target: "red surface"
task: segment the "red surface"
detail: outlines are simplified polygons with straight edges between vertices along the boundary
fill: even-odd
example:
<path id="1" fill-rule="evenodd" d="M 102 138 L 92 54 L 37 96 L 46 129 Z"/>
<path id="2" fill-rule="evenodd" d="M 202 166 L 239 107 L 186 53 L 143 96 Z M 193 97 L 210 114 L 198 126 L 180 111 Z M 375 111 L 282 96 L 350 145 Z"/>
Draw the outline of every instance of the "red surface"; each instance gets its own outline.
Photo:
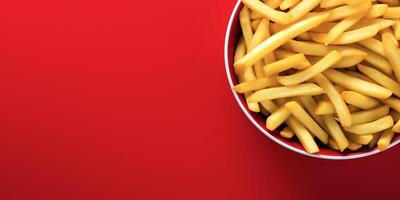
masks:
<path id="1" fill-rule="evenodd" d="M 271 141 L 257 130 L 248 120 L 237 105 L 228 87 L 223 64 L 223 44 L 225 28 L 235 1 L 140 1 L 116 0 L 112 1 L 66 0 L 51 1 L 47 0 L 15 0 L 2 2 L 0 9 L 0 90 L 2 94 L 0 100 L 0 199 L 243 199 L 346 199 L 363 199 L 395 197 L 399 176 L 398 169 L 400 159 L 398 147 L 372 157 L 348 161 L 331 161 L 309 158 L 287 150 Z"/>

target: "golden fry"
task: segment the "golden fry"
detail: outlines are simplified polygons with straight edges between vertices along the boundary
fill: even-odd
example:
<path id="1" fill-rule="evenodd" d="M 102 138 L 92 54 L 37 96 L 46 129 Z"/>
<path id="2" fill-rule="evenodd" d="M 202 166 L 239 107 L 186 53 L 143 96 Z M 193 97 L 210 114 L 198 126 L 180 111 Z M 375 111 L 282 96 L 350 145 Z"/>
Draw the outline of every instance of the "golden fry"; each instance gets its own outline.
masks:
<path id="1" fill-rule="evenodd" d="M 283 130 L 280 131 L 280 136 L 281 136 L 288 139 L 293 138 L 294 134 L 294 133 L 290 128 L 286 126 Z"/>
<path id="2" fill-rule="evenodd" d="M 352 91 L 345 91 L 341 93 L 342 97 L 345 101 L 347 104 L 352 105 L 359 108 L 364 109 L 370 109 L 379 106 L 380 104 L 378 101 L 371 97 L 366 96 L 362 94 Z"/>
<path id="3" fill-rule="evenodd" d="M 329 69 L 322 73 L 328 78 L 328 79 L 337 84 L 344 87 L 363 94 L 380 99 L 385 99 L 391 96 L 392 92 L 389 90 L 376 84 L 372 83 L 353 77 L 341 72 L 331 69 Z"/>
<path id="4" fill-rule="evenodd" d="M 324 90 L 318 86 L 312 83 L 303 83 L 305 84 L 301 84 L 294 86 L 276 87 L 265 89 L 259 90 L 254 93 L 249 97 L 249 101 L 252 102 L 259 102 L 265 100 L 271 100 L 281 98 L 298 96 L 307 95 L 319 95 L 324 93 Z"/>
<path id="5" fill-rule="evenodd" d="M 327 99 L 328 100 L 323 100 L 319 101 L 314 111 L 316 115 L 321 115 L 336 114 L 336 112 L 335 108 L 331 102 Z"/>
<path id="6" fill-rule="evenodd" d="M 389 7 L 383 15 L 384 18 L 396 19 L 400 18 L 400 7 Z"/>
<path id="7" fill-rule="evenodd" d="M 392 140 L 394 136 L 394 132 L 390 129 L 386 130 L 381 134 L 381 135 L 377 143 L 378 148 L 380 151 L 384 151 L 385 150 L 389 147 L 390 143 Z"/>
<path id="8" fill-rule="evenodd" d="M 365 145 L 369 144 L 369 142 L 373 139 L 373 135 L 359 135 L 351 133 L 346 133 L 346 136 L 352 141 L 358 144 Z"/>
<path id="9" fill-rule="evenodd" d="M 387 105 L 398 112 L 400 112 L 400 99 L 393 97 L 392 97 L 385 99 L 381 100 L 381 102 Z"/>
<path id="10" fill-rule="evenodd" d="M 296 119 L 292 117 L 290 117 L 287 121 L 287 125 L 292 129 L 297 137 L 300 141 L 307 153 L 315 153 L 319 152 L 319 149 L 317 145 L 309 131 L 305 128 L 303 124 L 301 123 Z"/>
<path id="11" fill-rule="evenodd" d="M 365 60 L 366 62 L 371 64 L 372 66 L 373 67 L 383 72 L 388 75 L 392 75 L 393 73 L 392 68 L 389 62 L 383 57 L 367 49 L 360 46 L 353 45 L 353 46 L 358 48 L 368 54 L 367 55 L 365 58 Z"/>
<path id="12" fill-rule="evenodd" d="M 292 22 L 294 22 L 305 16 L 313 9 L 318 6 L 318 4 L 322 1 L 320 0 L 303 0 L 299 3 L 288 12 L 292 17 Z"/>
<path id="13" fill-rule="evenodd" d="M 400 84 L 399 84 L 391 78 L 387 76 L 383 73 L 376 69 L 359 64 L 358 66 L 358 70 L 376 82 L 386 88 L 392 91 L 396 96 L 400 97 Z"/>
<path id="14" fill-rule="evenodd" d="M 386 116 L 381 118 L 377 120 L 367 123 L 356 125 L 349 127 L 344 127 L 345 130 L 352 133 L 356 134 L 365 135 L 371 134 L 391 128 L 394 125 L 393 118 L 389 115 Z"/>
<path id="15" fill-rule="evenodd" d="M 267 77 L 269 78 L 263 77 L 265 78 L 261 78 L 246 82 L 243 82 L 233 87 L 234 90 L 239 93 L 244 93 L 258 90 L 263 89 L 267 87 L 271 87 L 278 86 L 280 85 L 276 78 L 274 77 Z"/>
<path id="16" fill-rule="evenodd" d="M 266 122 L 266 127 L 270 130 L 274 130 L 280 126 L 283 123 L 291 116 L 291 112 L 285 107 L 283 106 L 281 107 L 270 115 L 267 119 Z"/>
<path id="17" fill-rule="evenodd" d="M 252 32 L 250 16 L 248 9 L 245 7 L 243 7 L 239 15 L 239 21 L 241 26 L 242 32 L 246 46 L 247 49 L 249 49 L 251 40 L 253 37 L 253 32 Z"/>
<path id="18" fill-rule="evenodd" d="M 380 41 L 372 37 L 364 40 L 357 42 L 361 45 L 379 55 L 384 57 L 385 55 L 383 47 L 383 43 Z"/>
<path id="19" fill-rule="evenodd" d="M 325 128 L 325 125 L 321 116 L 316 115 L 315 110 L 317 105 L 315 101 L 312 96 L 301 96 L 299 98 L 301 102 L 304 106 L 307 111 L 313 118 L 321 127 Z"/>
<path id="20" fill-rule="evenodd" d="M 389 106 L 385 105 L 383 105 L 369 110 L 365 110 L 351 113 L 352 125 L 356 125 L 370 122 L 374 121 L 389 114 Z"/>
<path id="21" fill-rule="evenodd" d="M 387 31 L 385 31 L 382 35 L 382 40 L 385 54 L 391 65 L 396 76 L 397 80 L 400 80 L 400 54 L 397 48 L 397 46 L 394 42 L 393 40 L 394 40 L 398 41 L 394 38 L 393 34 Z"/>
<path id="22" fill-rule="evenodd" d="M 384 4 L 376 4 L 372 5 L 370 9 L 366 15 L 365 14 L 365 18 L 376 18 L 381 16 L 387 11 L 388 7 L 388 5 Z"/>
<path id="23" fill-rule="evenodd" d="M 264 71 L 264 75 L 268 77 L 269 76 L 280 73 L 280 72 L 285 71 L 295 66 L 300 66 L 300 65 L 304 66 L 304 63 L 308 63 L 308 67 L 309 66 L 311 65 L 305 57 L 304 54 L 296 54 L 294 55 L 281 60 L 271 63 L 270 63 L 264 66 L 263 71 Z"/>

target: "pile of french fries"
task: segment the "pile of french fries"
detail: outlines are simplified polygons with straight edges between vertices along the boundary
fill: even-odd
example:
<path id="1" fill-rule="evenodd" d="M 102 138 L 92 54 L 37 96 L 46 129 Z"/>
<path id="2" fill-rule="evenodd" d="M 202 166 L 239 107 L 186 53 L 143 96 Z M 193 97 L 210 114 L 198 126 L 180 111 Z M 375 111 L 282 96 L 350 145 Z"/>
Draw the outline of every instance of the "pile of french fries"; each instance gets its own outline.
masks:
<path id="1" fill-rule="evenodd" d="M 240 83 L 232 88 L 237 92 L 244 95 L 249 110 L 266 115 L 266 127 L 270 130 L 280 129 L 280 135 L 285 138 L 297 138 L 308 153 L 316 153 L 320 151 L 317 142 L 342 152 L 346 150 L 354 151 L 365 145 L 371 148 L 377 146 L 380 151 L 388 148 L 396 132 L 400 132 L 400 51 L 398 45 L 400 38 L 400 0 L 246 0 L 242 0 L 243 5 L 239 17 L 242 34 L 236 46 L 234 68 Z"/>

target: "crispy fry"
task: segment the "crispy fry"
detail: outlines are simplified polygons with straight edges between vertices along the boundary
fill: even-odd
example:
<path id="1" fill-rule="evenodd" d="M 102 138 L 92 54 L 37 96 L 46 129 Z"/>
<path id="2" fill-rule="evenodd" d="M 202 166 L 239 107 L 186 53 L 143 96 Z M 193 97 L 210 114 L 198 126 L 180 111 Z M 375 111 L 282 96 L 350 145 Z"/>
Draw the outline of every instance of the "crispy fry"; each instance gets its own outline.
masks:
<path id="1" fill-rule="evenodd" d="M 348 145 L 348 149 L 354 151 L 359 149 L 363 146 L 361 145 L 356 143 L 350 140 L 349 143 L 350 141 L 349 147 Z"/>
<path id="2" fill-rule="evenodd" d="M 329 138 L 328 145 L 329 147 L 335 150 L 339 150 L 338 144 L 331 138 Z"/>
<path id="3" fill-rule="evenodd" d="M 400 99 L 393 97 L 389 97 L 389 98 L 381 100 L 381 102 L 387 105 L 398 112 L 400 112 Z"/>
<path id="4" fill-rule="evenodd" d="M 251 22 L 249 12 L 247 8 L 245 7 L 243 7 L 239 15 L 239 20 L 241 27 L 246 47 L 248 50 L 250 47 L 250 43 L 253 36 L 253 34 L 251 26 Z"/>
<path id="5" fill-rule="evenodd" d="M 371 109 L 380 105 L 380 104 L 378 101 L 371 97 L 366 96 L 362 94 L 352 91 L 345 91 L 341 93 L 342 97 L 345 101 L 346 103 L 362 109 Z"/>
<path id="6" fill-rule="evenodd" d="M 363 94 L 380 99 L 385 99 L 391 96 L 392 92 L 389 90 L 376 84 L 372 83 L 353 77 L 341 72 L 331 69 L 329 69 L 322 73 L 328 78 L 328 79 L 337 84 L 344 87 Z"/>
<path id="7" fill-rule="evenodd" d="M 394 37 L 393 34 L 387 31 L 386 31 L 382 34 L 382 38 L 384 50 L 386 56 L 393 69 L 394 73 L 396 76 L 397 80 L 400 80 L 400 54 L 397 48 L 397 46 L 393 41 Z"/>
<path id="8" fill-rule="evenodd" d="M 265 65 L 263 69 L 264 73 L 264 75 L 268 77 L 269 76 L 280 73 L 280 72 L 285 71 L 295 66 L 300 66 L 300 65 L 304 66 L 304 63 L 308 63 L 308 67 L 309 66 L 311 65 L 305 57 L 304 54 L 297 54 L 281 60 Z"/>
<path id="9" fill-rule="evenodd" d="M 370 122 L 374 121 L 389 114 L 389 106 L 385 105 L 383 105 L 369 110 L 365 110 L 351 113 L 352 125 L 356 125 Z"/>
<path id="10" fill-rule="evenodd" d="M 293 101 L 290 102 L 285 104 L 285 107 L 290 110 L 291 114 L 298 120 L 315 136 L 322 142 L 327 145 L 328 139 L 328 135 L 313 119 L 297 102 Z"/>
<path id="11" fill-rule="evenodd" d="M 357 29 L 349 31 L 343 33 L 334 40 L 330 42 L 329 43 L 330 38 L 328 38 L 328 34 L 320 33 L 309 33 L 312 39 L 313 40 L 320 43 L 324 43 L 329 44 L 327 43 L 336 44 L 341 44 L 341 45 L 345 44 L 349 44 L 364 40 L 365 39 L 372 37 L 377 34 L 380 29 L 380 25 L 379 24 L 375 24 L 373 25 L 372 25 Z"/>
<path id="12" fill-rule="evenodd" d="M 266 5 L 260 1 L 258 0 L 242 0 L 242 3 L 252 10 L 257 12 L 261 14 L 265 17 L 273 21 L 278 23 L 285 24 L 289 23 L 291 19 L 291 17 L 289 14 L 275 10 L 272 8 Z"/>
<path id="13" fill-rule="evenodd" d="M 294 86 L 276 87 L 265 89 L 259 90 L 251 95 L 249 98 L 250 103 L 251 102 L 259 102 L 265 100 L 271 100 L 280 98 L 297 96 L 306 95 L 319 95 L 324 93 L 324 90 L 318 86 L 312 83 L 303 83 L 305 84 L 301 84 Z"/>
<path id="14" fill-rule="evenodd" d="M 313 118 L 321 127 L 325 128 L 325 125 L 321 116 L 316 115 L 314 111 L 317 105 L 315 101 L 312 96 L 301 96 L 299 98 L 301 102 L 304 106 L 307 111 Z"/>
<path id="15" fill-rule="evenodd" d="M 350 5 L 346 5 L 335 8 L 327 11 L 329 14 L 330 12 L 329 18 L 326 20 L 329 21 L 329 22 L 339 20 L 355 14 L 365 10 L 369 8 L 371 4 L 365 3 L 362 4 Z"/>
<path id="16" fill-rule="evenodd" d="M 366 76 L 365 75 L 358 72 L 350 71 L 347 71 L 343 73 L 346 73 L 348 75 L 361 79 L 365 81 L 366 81 L 370 82 L 375 83 L 375 81 Z"/>
<path id="17" fill-rule="evenodd" d="M 400 7 L 389 7 L 383 15 L 384 18 L 395 19 L 396 19 L 400 18 Z"/>
<path id="18" fill-rule="evenodd" d="M 350 28 L 348 29 L 350 30 L 354 30 L 359 29 L 363 27 L 374 25 L 380 25 L 380 30 L 382 30 L 394 25 L 395 23 L 395 21 L 393 20 L 378 18 L 372 18 L 370 19 L 364 19 L 360 21 L 356 24 Z"/>
<path id="19" fill-rule="evenodd" d="M 261 78 L 246 82 L 243 82 L 233 87 L 234 90 L 239 93 L 244 93 L 258 90 L 263 89 L 267 87 L 271 87 L 278 86 L 280 85 L 276 78 L 277 77 L 267 77 L 269 78 L 264 77 L 262 78 Z"/>
<path id="20" fill-rule="evenodd" d="M 272 113 L 278 109 L 278 108 L 275 104 L 275 103 L 270 100 L 263 100 L 265 101 L 261 101 L 260 103 L 264 109 L 270 113 Z"/>
<path id="21" fill-rule="evenodd" d="M 293 138 L 294 134 L 294 133 L 290 128 L 286 126 L 283 130 L 280 131 L 280 136 L 281 136 L 288 139 Z"/>
<path id="22" fill-rule="evenodd" d="M 377 120 L 367 123 L 356 125 L 349 127 L 344 127 L 345 130 L 352 133 L 362 135 L 366 135 L 375 133 L 392 127 L 394 123 L 393 120 L 393 118 L 389 115 L 386 116 L 381 118 Z"/>
<path id="23" fill-rule="evenodd" d="M 334 50 L 319 61 L 310 67 L 307 68 L 299 72 L 292 75 L 284 76 L 278 76 L 277 78 L 280 83 L 284 85 L 293 85 L 301 83 L 307 80 L 324 71 L 335 63 L 339 61 L 341 59 L 341 55 L 335 50 Z"/>
<path id="24" fill-rule="evenodd" d="M 369 11 L 365 16 L 365 18 L 376 18 L 381 16 L 387 11 L 388 7 L 388 5 L 386 4 L 375 4 L 373 5 L 372 5 Z"/>
<path id="25" fill-rule="evenodd" d="M 324 76 L 320 74 L 320 75 L 315 76 L 314 80 L 326 91 L 327 95 L 331 102 L 334 106 L 339 118 L 340 122 L 343 127 L 348 127 L 352 125 L 350 113 L 344 101 L 340 95 L 329 80 Z"/>
<path id="26" fill-rule="evenodd" d="M 380 137 L 377 143 L 378 148 L 380 151 L 384 151 L 385 150 L 389 147 L 390 143 L 392 140 L 394 136 L 394 132 L 390 129 L 388 129 L 384 131 Z"/>
<path id="27" fill-rule="evenodd" d="M 245 69 L 252 66 L 255 63 L 269 53 L 276 49 L 280 46 L 296 36 L 309 30 L 317 26 L 328 18 L 328 14 L 324 14 L 318 16 L 312 17 L 296 23 L 270 37 L 267 39 L 246 55 L 235 63 L 235 67 L 240 70 L 241 69 Z"/>
<path id="28" fill-rule="evenodd" d="M 343 152 L 349 145 L 349 143 L 347 139 L 342 130 L 335 120 L 332 115 L 325 115 L 324 114 L 323 119 L 326 125 L 330 136 L 334 139 L 340 150 L 341 151 Z"/>
<path id="29" fill-rule="evenodd" d="M 373 139 L 373 135 L 359 135 L 351 133 L 346 133 L 346 136 L 352 141 L 358 144 L 365 145 L 369 144 L 369 142 Z"/>
<path id="30" fill-rule="evenodd" d="M 285 107 L 283 106 L 281 107 L 270 115 L 267 119 L 266 122 L 266 127 L 270 130 L 274 130 L 280 126 L 283 123 L 291 116 L 291 112 Z"/>
<path id="31" fill-rule="evenodd" d="M 344 46 L 337 46 L 333 45 L 325 46 L 321 44 L 313 42 L 307 42 L 301 41 L 289 40 L 288 43 L 295 52 L 302 53 L 306 55 L 317 56 L 324 56 L 334 50 L 338 51 L 343 57 L 348 57 L 356 55 L 359 55 L 366 56 L 366 53 L 356 48 Z"/>
<path id="32" fill-rule="evenodd" d="M 363 65 L 359 64 L 358 66 L 358 70 L 379 84 L 388 89 L 392 91 L 396 96 L 400 97 L 400 85 L 395 81 L 381 72 L 373 68 Z"/>
<path id="33" fill-rule="evenodd" d="M 396 132 L 400 132 L 400 121 L 397 121 L 393 127 L 392 128 L 393 131 Z"/>

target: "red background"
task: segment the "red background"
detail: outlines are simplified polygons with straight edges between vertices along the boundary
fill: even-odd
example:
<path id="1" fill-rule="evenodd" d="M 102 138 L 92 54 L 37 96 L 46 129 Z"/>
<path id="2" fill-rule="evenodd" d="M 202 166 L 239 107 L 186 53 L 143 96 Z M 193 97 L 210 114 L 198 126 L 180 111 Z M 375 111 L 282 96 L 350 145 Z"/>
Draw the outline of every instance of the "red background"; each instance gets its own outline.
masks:
<path id="1" fill-rule="evenodd" d="M 1 2 L 0 14 L 0 199 L 245 199 L 374 199 L 395 196 L 398 183 L 399 147 L 371 157 L 348 161 L 331 161 L 314 159 L 287 150 L 268 139 L 251 124 L 235 102 L 227 83 L 223 61 L 223 44 L 226 25 L 235 1 L 197 1 L 175 0 L 169 1 L 95 0 L 14 0 Z"/>

